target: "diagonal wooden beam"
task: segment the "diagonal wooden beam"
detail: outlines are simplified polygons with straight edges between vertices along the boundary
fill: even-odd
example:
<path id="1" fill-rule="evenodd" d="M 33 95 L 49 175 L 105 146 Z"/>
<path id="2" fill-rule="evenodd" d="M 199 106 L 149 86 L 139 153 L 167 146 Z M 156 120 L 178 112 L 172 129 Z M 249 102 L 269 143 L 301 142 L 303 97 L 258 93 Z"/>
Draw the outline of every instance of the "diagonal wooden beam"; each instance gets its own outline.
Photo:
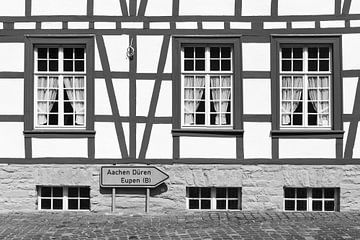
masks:
<path id="1" fill-rule="evenodd" d="M 342 0 L 335 0 L 335 4 L 334 2 L 335 6 L 334 7 L 335 9 L 335 15 L 340 15 L 341 13 L 341 4 Z"/>
<path id="2" fill-rule="evenodd" d="M 120 5 L 123 17 L 124 16 L 129 16 L 128 9 L 127 5 L 126 0 L 118 0 L 120 1 Z"/>
<path id="3" fill-rule="evenodd" d="M 360 120 L 360 77 L 357 84 L 356 96 L 355 97 L 352 115 L 354 116 L 351 121 L 349 126 L 347 139 L 345 149 L 344 158 L 347 159 L 351 159 L 353 156 L 353 150 L 356 138 L 357 128 L 358 130 L 358 124 Z"/>
<path id="4" fill-rule="evenodd" d="M 351 2 L 351 0 L 344 0 L 342 11 L 342 15 L 348 15 L 350 10 Z"/>
<path id="5" fill-rule="evenodd" d="M 104 74 L 105 81 L 111 107 L 114 118 L 115 127 L 118 139 L 118 142 L 122 156 L 122 158 L 128 158 L 128 154 L 127 147 L 125 139 L 124 131 L 120 120 L 120 116 L 115 94 L 114 87 L 112 81 L 110 67 L 108 59 L 104 41 L 103 36 L 99 35 L 96 35 L 96 40 L 100 57 L 101 62 Z"/>
<path id="6" fill-rule="evenodd" d="M 149 0 L 141 0 L 139 7 L 138 14 L 138 16 L 144 16 L 145 14 L 146 8 L 148 1 Z"/>
<path id="7" fill-rule="evenodd" d="M 159 58 L 157 72 L 158 76 L 156 78 L 154 86 L 148 114 L 148 121 L 146 124 L 143 137 L 139 154 L 139 158 L 141 159 L 145 158 L 146 153 L 148 148 L 150 137 L 154 120 L 155 118 L 155 113 L 159 96 L 162 81 L 161 76 L 162 72 L 163 73 L 166 62 L 169 45 L 170 39 L 170 35 L 165 35 L 164 38 Z"/>

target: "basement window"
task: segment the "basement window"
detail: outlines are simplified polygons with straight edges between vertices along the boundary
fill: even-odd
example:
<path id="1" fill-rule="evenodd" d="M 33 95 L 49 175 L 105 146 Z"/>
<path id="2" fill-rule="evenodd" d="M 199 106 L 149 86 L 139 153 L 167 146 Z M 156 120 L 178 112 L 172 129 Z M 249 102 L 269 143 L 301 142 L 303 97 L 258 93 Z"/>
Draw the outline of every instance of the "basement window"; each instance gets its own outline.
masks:
<path id="1" fill-rule="evenodd" d="M 237 187 L 187 187 L 186 191 L 187 205 L 187 209 L 196 210 L 241 210 L 241 188 Z"/>
<path id="2" fill-rule="evenodd" d="M 66 187 L 54 186 L 37 186 L 38 198 L 38 210 L 90 210 L 90 187 L 86 187 L 70 186 Z"/>

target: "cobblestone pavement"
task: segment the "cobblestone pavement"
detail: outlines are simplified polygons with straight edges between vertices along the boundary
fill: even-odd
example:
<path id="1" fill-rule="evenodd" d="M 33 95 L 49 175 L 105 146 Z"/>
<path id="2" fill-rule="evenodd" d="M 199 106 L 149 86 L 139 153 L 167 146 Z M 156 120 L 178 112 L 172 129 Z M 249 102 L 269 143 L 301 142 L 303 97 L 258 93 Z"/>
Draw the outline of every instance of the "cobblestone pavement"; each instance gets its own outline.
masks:
<path id="1" fill-rule="evenodd" d="M 37 212 L 31 213 L 0 213 L 0 239 L 110 239 L 185 239 L 293 239 L 303 239 L 307 240 L 320 239 L 360 239 L 360 212 L 350 213 L 306 213 L 262 212 L 211 212 L 175 213 L 164 215 L 140 215 L 126 216 L 117 214 L 93 213 L 79 213 L 74 212 L 64 213 Z"/>

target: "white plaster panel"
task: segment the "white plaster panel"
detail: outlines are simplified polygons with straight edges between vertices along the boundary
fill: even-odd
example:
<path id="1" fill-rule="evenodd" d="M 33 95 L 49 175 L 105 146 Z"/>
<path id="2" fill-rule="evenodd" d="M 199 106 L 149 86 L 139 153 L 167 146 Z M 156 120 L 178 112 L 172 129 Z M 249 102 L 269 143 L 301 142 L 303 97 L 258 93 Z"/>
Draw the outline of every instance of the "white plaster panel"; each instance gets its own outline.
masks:
<path id="1" fill-rule="evenodd" d="M 1 1 L 0 2 L 0 16 L 25 16 L 25 0 L 13 0 L 7 1 L 3 0 Z"/>
<path id="2" fill-rule="evenodd" d="M 1 122 L 3 123 L 0 123 L 0 147 L 1 145 L 0 152 L 0 158 L 22 158 L 25 156 L 24 143 L 24 139 L 23 132 L 24 128 L 23 123 L 22 123 Z"/>
<path id="3" fill-rule="evenodd" d="M 342 37 L 342 44 L 343 50 L 342 54 L 343 58 L 343 70 L 345 70 L 360 69 L 360 63 L 359 59 L 360 53 L 360 34 L 343 34 Z"/>
<path id="4" fill-rule="evenodd" d="M 112 113 L 107 90 L 106 86 L 105 79 L 95 79 L 95 114 L 98 115 L 111 115 Z"/>
<path id="5" fill-rule="evenodd" d="M 180 0 L 179 3 L 179 15 L 234 15 L 235 5 L 235 0 L 221 0 L 223 1 L 215 0 Z"/>
<path id="6" fill-rule="evenodd" d="M 165 65 L 164 68 L 164 73 L 172 73 L 172 46 L 171 48 L 172 44 L 172 38 L 170 38 L 168 52 Z"/>
<path id="7" fill-rule="evenodd" d="M 149 108 L 153 91 L 154 82 L 156 81 L 152 80 L 137 80 L 136 85 L 136 112 L 137 116 L 148 116 Z"/>
<path id="8" fill-rule="evenodd" d="M 242 3 L 242 15 L 245 16 L 266 16 L 271 14 L 271 0 L 255 0 L 257 1 L 251 0 L 243 0 Z"/>
<path id="9" fill-rule="evenodd" d="M 244 114 L 271 114 L 271 83 L 270 79 L 243 79 L 243 94 L 244 94 L 243 98 Z"/>
<path id="10" fill-rule="evenodd" d="M 352 78 L 343 78 L 343 113 L 346 114 L 351 114 L 353 111 L 353 109 L 355 97 L 358 81 L 358 78 L 354 78 L 356 77 Z"/>
<path id="11" fill-rule="evenodd" d="M 278 3 L 278 14 L 281 15 L 315 15 L 334 14 L 334 8 L 335 4 L 334 1 L 336 0 L 315 0 L 317 1 L 311 0 L 279 0 Z"/>
<path id="12" fill-rule="evenodd" d="M 32 138 L 32 156 L 41 158 L 42 157 L 82 157 L 87 158 L 87 139 L 52 139 Z"/>
<path id="13" fill-rule="evenodd" d="M 174 1 L 164 0 L 148 0 L 147 6 L 146 7 L 145 16 L 172 16 L 172 2 Z"/>
<path id="14" fill-rule="evenodd" d="M 341 20 L 336 20 L 338 21 L 320 21 L 320 27 L 323 28 L 344 28 L 345 26 L 345 21 Z"/>
<path id="15" fill-rule="evenodd" d="M 36 23 L 34 22 L 15 22 L 14 24 L 14 28 L 17 29 L 35 29 L 36 27 Z"/>
<path id="16" fill-rule="evenodd" d="M 106 4 L 104 4 L 104 0 L 94 0 L 94 15 L 96 15 L 121 16 L 122 14 L 119 0 L 106 0 Z"/>
<path id="17" fill-rule="evenodd" d="M 224 22 L 213 22 L 209 21 L 207 22 L 202 22 L 202 25 L 203 29 L 224 29 Z"/>
<path id="18" fill-rule="evenodd" d="M 270 43 L 244 43 L 242 44 L 243 62 L 243 70 L 246 71 L 269 71 L 270 69 Z"/>
<path id="19" fill-rule="evenodd" d="M 353 149 L 353 158 L 360 158 L 360 129 L 359 125 L 358 125 L 356 133 L 356 136 Z M 347 135 L 348 137 L 348 132 Z"/>
<path id="20" fill-rule="evenodd" d="M 52 1 L 46 0 L 32 0 L 32 7 L 31 11 L 32 15 L 86 15 L 87 7 L 87 0 L 50 0 Z"/>
<path id="21" fill-rule="evenodd" d="M 62 29 L 63 25 L 62 26 L 62 22 L 41 22 L 41 28 L 44 29 Z"/>
<path id="22" fill-rule="evenodd" d="M 230 28 L 233 29 L 251 29 L 251 22 L 230 22 Z"/>
<path id="23" fill-rule="evenodd" d="M 150 28 L 153 29 L 170 29 L 170 23 L 168 22 L 150 22 L 149 25 Z"/>
<path id="24" fill-rule="evenodd" d="M 119 146 L 118 140 L 114 123 L 95 122 L 95 129 L 96 133 L 95 138 L 95 157 L 98 158 L 121 158 L 121 154 Z"/>
<path id="25" fill-rule="evenodd" d="M 120 116 L 129 116 L 129 79 L 114 79 L 112 80 L 113 84 L 115 93 L 117 104 L 119 111 Z"/>
<path id="26" fill-rule="evenodd" d="M 23 114 L 23 86 L 24 82 L 23 79 L 0 79 L 0 114 L 5 114 L 3 115 L 10 114 Z"/>
<path id="27" fill-rule="evenodd" d="M 126 55 L 127 49 L 129 45 L 129 36 L 127 35 L 113 36 L 106 35 L 108 36 L 104 36 L 104 41 L 106 48 L 111 71 L 129 71 L 129 60 L 128 60 Z"/>
<path id="28" fill-rule="evenodd" d="M 350 27 L 360 27 L 360 20 L 350 20 Z"/>
<path id="29" fill-rule="evenodd" d="M 97 29 L 116 29 L 116 23 L 114 22 L 95 22 L 94 24 L 94 28 Z"/>
<path id="30" fill-rule="evenodd" d="M 172 158 L 172 143 L 173 143 L 171 131 L 172 129 L 172 125 L 170 124 L 154 124 L 151 133 L 148 147 L 146 155 L 146 158 L 168 158 L 166 159 Z"/>
<path id="31" fill-rule="evenodd" d="M 136 156 L 139 156 L 140 151 L 143 138 L 143 136 L 146 124 L 144 123 L 139 123 L 135 126 L 137 126 L 136 131 Z"/>
<path id="32" fill-rule="evenodd" d="M 156 73 L 158 65 L 161 47 L 162 46 L 163 38 L 162 36 L 138 36 L 137 39 L 137 71 L 141 73 Z"/>
<path id="33" fill-rule="evenodd" d="M 236 138 L 227 138 L 205 137 L 180 137 L 180 157 L 183 158 L 236 158 Z"/>
<path id="34" fill-rule="evenodd" d="M 24 71 L 24 44 L 22 43 L 0 43 L 0 71 L 20 71 L 20 72 Z"/>
<path id="35" fill-rule="evenodd" d="M 264 29 L 282 29 L 286 28 L 286 22 L 264 22 Z"/>
<path id="36" fill-rule="evenodd" d="M 89 22 L 68 22 L 68 29 L 88 29 L 89 27 Z"/>
<path id="37" fill-rule="evenodd" d="M 176 22 L 176 28 L 179 29 L 196 29 L 198 28 L 197 23 L 198 22 Z"/>
<path id="38" fill-rule="evenodd" d="M 291 23 L 293 29 L 294 28 L 315 28 L 315 22 L 313 21 L 296 21 Z"/>
<path id="39" fill-rule="evenodd" d="M 358 0 L 355 0 L 351 1 L 351 3 L 349 11 L 350 14 L 360 14 L 360 1 Z"/>
<path id="40" fill-rule="evenodd" d="M 271 128 L 271 123 L 249 122 L 244 122 L 244 158 L 271 158 L 271 151 L 272 147 L 270 134 Z"/>
<path id="41" fill-rule="evenodd" d="M 282 158 L 336 158 L 336 148 L 335 139 L 279 139 L 279 157 Z"/>
<path id="42" fill-rule="evenodd" d="M 160 117 L 162 116 L 166 116 L 171 117 L 172 115 L 172 82 L 170 81 L 162 81 L 161 87 L 159 95 L 158 102 L 155 115 Z"/>
<path id="43" fill-rule="evenodd" d="M 143 27 L 143 22 L 121 22 L 121 28 L 128 29 L 142 29 Z"/>
<path id="44" fill-rule="evenodd" d="M 95 71 L 102 71 L 102 67 L 101 60 L 99 54 L 99 52 L 96 40 L 95 41 L 95 60 L 94 58 L 95 64 Z"/>

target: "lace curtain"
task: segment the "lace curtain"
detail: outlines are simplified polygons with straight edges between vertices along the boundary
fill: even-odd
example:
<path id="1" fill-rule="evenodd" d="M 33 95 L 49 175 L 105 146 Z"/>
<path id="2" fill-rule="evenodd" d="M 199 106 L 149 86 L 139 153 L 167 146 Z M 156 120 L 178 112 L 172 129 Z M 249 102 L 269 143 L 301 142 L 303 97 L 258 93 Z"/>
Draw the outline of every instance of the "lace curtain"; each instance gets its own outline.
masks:
<path id="1" fill-rule="evenodd" d="M 285 125 L 289 124 L 291 121 L 291 115 L 292 114 L 289 114 L 294 112 L 298 106 L 302 97 L 302 89 L 298 89 L 303 87 L 303 81 L 302 77 L 299 77 L 283 76 L 282 79 L 282 112 L 286 114 L 282 114 L 282 124 Z M 293 82 L 292 80 L 293 77 Z"/>
<path id="2" fill-rule="evenodd" d="M 57 97 L 58 85 L 58 77 L 57 77 L 38 76 L 37 102 L 38 100 L 37 105 L 38 110 L 37 121 L 39 125 L 46 125 L 48 122 L 48 113 L 50 113 Z"/>
<path id="3" fill-rule="evenodd" d="M 309 89 L 308 93 L 311 100 L 312 105 L 316 112 L 320 114 L 319 117 L 319 123 L 317 123 L 321 126 L 328 125 L 329 123 L 329 77 L 327 76 L 318 77 L 314 76 L 316 77 L 309 77 L 308 80 Z"/>
<path id="4" fill-rule="evenodd" d="M 222 125 L 227 124 L 226 118 L 226 114 L 228 106 L 230 102 L 229 102 L 231 95 L 231 80 L 230 76 L 225 76 L 227 77 L 222 76 L 220 80 L 220 76 L 211 76 L 210 79 L 211 94 L 213 101 L 214 108 L 217 114 L 215 118 L 215 125 Z"/>
<path id="5" fill-rule="evenodd" d="M 65 85 L 67 95 L 70 101 L 72 107 L 75 113 L 75 123 L 80 125 L 84 125 L 84 105 L 85 107 L 84 100 L 85 95 L 84 92 L 84 77 L 64 77 L 64 87 Z M 74 85 L 74 90 L 73 88 Z"/>
<path id="6" fill-rule="evenodd" d="M 184 98 L 188 100 L 184 100 L 184 108 L 185 112 L 184 121 L 185 125 L 191 125 L 195 124 L 195 113 L 197 110 L 200 104 L 200 100 L 201 100 L 204 93 L 205 83 L 205 78 L 202 76 L 184 76 Z"/>

